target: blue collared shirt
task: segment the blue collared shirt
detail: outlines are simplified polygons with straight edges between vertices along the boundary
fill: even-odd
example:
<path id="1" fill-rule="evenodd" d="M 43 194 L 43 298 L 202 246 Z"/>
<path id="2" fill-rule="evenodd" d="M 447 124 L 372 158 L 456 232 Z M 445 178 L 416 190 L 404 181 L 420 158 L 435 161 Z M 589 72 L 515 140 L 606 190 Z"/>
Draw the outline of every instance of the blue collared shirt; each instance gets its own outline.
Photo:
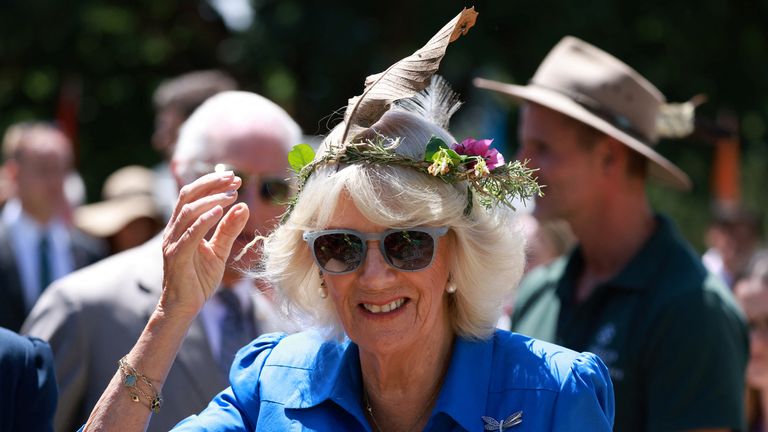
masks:
<path id="1" fill-rule="evenodd" d="M 489 340 L 478 341 L 458 338 L 454 342 L 451 363 L 425 431 L 482 431 L 487 424 L 501 421 L 522 411 L 522 423 L 503 430 L 512 431 L 611 431 L 614 417 L 613 390 L 607 369 L 597 357 L 589 353 L 579 353 L 518 334 L 497 330 Z M 262 336 L 240 350 L 230 373 L 231 387 L 218 394 L 204 411 L 181 422 L 174 430 L 261 431 L 309 430 L 316 431 L 371 431 L 362 409 L 362 384 L 358 350 L 355 343 L 327 341 L 312 331 L 292 335 L 272 334 Z"/>

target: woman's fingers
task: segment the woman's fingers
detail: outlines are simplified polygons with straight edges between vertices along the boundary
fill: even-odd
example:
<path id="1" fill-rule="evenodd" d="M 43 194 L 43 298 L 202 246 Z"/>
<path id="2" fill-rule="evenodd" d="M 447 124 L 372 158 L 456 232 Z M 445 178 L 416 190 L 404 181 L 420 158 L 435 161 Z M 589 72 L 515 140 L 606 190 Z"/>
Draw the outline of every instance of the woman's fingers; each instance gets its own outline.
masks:
<path id="1" fill-rule="evenodd" d="M 192 256 L 203 240 L 206 234 L 213 228 L 223 215 L 224 211 L 222 206 L 217 205 L 199 216 L 195 221 L 179 238 L 175 245 L 175 250 L 178 258 L 183 261 Z"/>
<path id="2" fill-rule="evenodd" d="M 182 187 L 170 221 L 172 224 L 178 217 L 185 204 L 195 201 L 207 195 L 210 195 L 225 189 L 231 189 L 235 190 L 239 188 L 242 180 L 231 171 L 225 171 L 206 174 L 192 182 Z"/>
<path id="3" fill-rule="evenodd" d="M 243 203 L 239 203 L 230 209 L 219 224 L 214 234 L 209 243 L 216 256 L 223 260 L 227 259 L 231 250 L 232 246 L 234 242 L 245 226 L 248 220 L 249 212 L 247 205 Z"/>
<path id="4" fill-rule="evenodd" d="M 224 214 L 223 210 L 235 202 L 237 198 L 237 189 L 241 184 L 241 180 L 230 171 L 207 174 L 182 188 L 174 211 L 174 215 L 164 233 L 163 248 L 167 257 L 172 260 L 166 264 L 173 266 L 173 262 L 182 262 L 190 258 L 195 252 L 208 232 L 214 227 Z"/>
<path id="5" fill-rule="evenodd" d="M 183 205 L 178 213 L 176 218 L 169 226 L 166 230 L 166 240 L 172 243 L 178 241 L 203 214 L 218 206 L 225 208 L 234 203 L 238 195 L 236 190 L 228 190 L 228 191 L 202 197 L 195 201 Z"/>

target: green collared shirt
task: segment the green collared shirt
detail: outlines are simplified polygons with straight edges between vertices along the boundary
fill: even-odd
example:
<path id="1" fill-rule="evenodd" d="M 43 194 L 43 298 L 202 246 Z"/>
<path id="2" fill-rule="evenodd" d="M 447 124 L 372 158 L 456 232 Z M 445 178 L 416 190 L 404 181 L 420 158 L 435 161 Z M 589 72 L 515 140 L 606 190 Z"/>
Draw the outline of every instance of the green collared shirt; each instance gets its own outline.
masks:
<path id="1" fill-rule="evenodd" d="M 654 233 L 622 271 L 610 280 L 598 285 L 586 300 L 577 305 L 573 300 L 576 283 L 584 265 L 580 248 L 548 266 L 534 270 L 521 284 L 512 318 L 513 331 L 556 343 L 578 351 L 589 351 L 598 355 L 608 367 L 614 384 L 616 400 L 615 431 L 672 431 L 708 427 L 743 429 L 744 372 L 748 358 L 748 335 L 743 317 L 730 292 L 718 279 L 706 271 L 698 257 L 680 236 L 670 221 L 657 215 L 657 227 Z"/>

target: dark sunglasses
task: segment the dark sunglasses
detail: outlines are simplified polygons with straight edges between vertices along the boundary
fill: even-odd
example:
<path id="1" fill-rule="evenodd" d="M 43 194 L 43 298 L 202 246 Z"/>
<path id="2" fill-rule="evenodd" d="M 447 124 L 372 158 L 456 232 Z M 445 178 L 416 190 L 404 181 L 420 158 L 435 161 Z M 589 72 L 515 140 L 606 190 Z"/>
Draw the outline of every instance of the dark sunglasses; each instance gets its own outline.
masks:
<path id="1" fill-rule="evenodd" d="M 368 241 L 378 241 L 380 250 L 387 263 L 398 270 L 412 272 L 422 270 L 430 266 L 434 260 L 436 247 L 439 238 L 447 233 L 448 227 L 423 227 L 406 229 L 391 229 L 378 233 L 362 233 L 357 231 L 344 229 L 336 229 L 304 232 L 303 239 L 308 243 L 317 264 L 323 271 L 333 274 L 344 274 L 352 272 L 359 268 L 365 259 Z"/>
<path id="2" fill-rule="evenodd" d="M 236 176 L 241 178 L 243 186 L 251 185 L 254 180 L 258 181 L 259 185 L 258 187 L 259 195 L 262 201 L 269 202 L 276 204 L 285 204 L 288 200 L 291 191 L 290 184 L 284 179 L 273 177 L 264 177 L 256 175 L 250 175 L 234 168 L 233 166 L 219 163 L 214 166 L 214 172 L 233 171 Z"/>

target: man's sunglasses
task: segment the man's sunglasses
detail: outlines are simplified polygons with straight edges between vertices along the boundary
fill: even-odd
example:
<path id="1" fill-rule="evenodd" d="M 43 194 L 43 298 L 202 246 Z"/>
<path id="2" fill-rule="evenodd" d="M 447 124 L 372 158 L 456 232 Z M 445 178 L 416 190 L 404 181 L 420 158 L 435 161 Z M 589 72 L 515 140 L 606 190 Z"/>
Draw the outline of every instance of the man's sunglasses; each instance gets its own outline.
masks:
<path id="1" fill-rule="evenodd" d="M 220 163 L 215 165 L 213 171 L 216 172 L 233 171 L 236 176 L 241 178 L 244 187 L 250 185 L 255 181 L 258 181 L 258 189 L 260 198 L 265 202 L 270 202 L 274 204 L 285 204 L 288 200 L 291 191 L 289 183 L 284 179 L 273 177 L 264 177 L 256 175 L 250 175 L 240 171 L 229 165 Z"/>
<path id="2" fill-rule="evenodd" d="M 357 270 L 365 260 L 368 241 L 378 241 L 381 254 L 389 265 L 401 271 L 413 272 L 425 269 L 431 265 L 435 256 L 436 246 L 439 238 L 447 233 L 448 227 L 421 227 L 406 229 L 391 229 L 378 233 L 362 233 L 357 231 L 344 229 L 336 229 L 304 232 L 303 239 L 308 243 L 317 264 L 323 271 L 333 274 L 345 274 Z"/>

